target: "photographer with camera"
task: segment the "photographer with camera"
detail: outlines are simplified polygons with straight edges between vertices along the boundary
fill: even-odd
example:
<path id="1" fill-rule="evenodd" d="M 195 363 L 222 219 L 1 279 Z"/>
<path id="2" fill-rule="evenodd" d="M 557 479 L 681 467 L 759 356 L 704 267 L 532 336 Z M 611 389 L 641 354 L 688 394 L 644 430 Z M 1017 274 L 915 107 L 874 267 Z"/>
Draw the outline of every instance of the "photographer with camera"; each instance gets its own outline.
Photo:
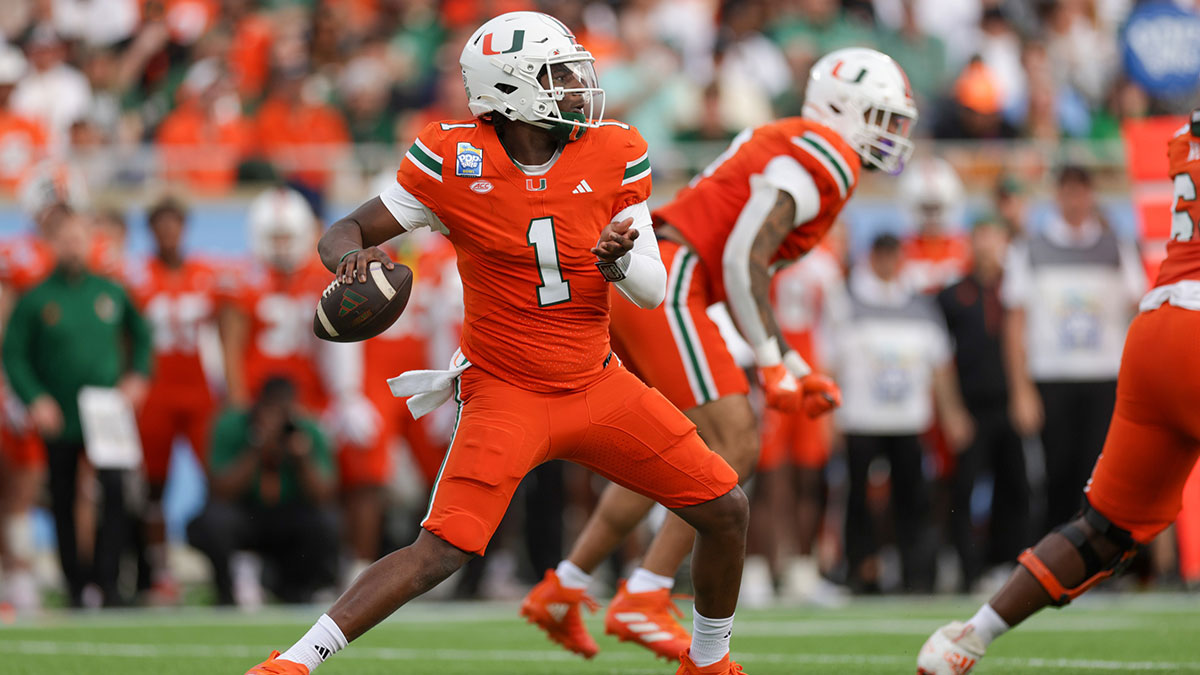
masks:
<path id="1" fill-rule="evenodd" d="M 221 414 L 214 423 L 209 460 L 211 478 L 209 500 L 203 512 L 188 525 L 188 541 L 212 560 L 218 604 L 253 605 L 260 601 L 259 579 L 247 577 L 246 566 L 232 564 L 235 554 L 248 551 L 258 554 L 265 566 L 262 583 L 284 602 L 307 602 L 315 590 L 333 585 L 336 578 L 338 540 L 336 512 L 332 506 L 336 482 L 333 457 L 327 441 L 315 422 L 303 415 L 297 402 L 295 385 L 286 378 L 272 378 L 263 385 L 259 397 L 248 410 L 230 409 Z"/>

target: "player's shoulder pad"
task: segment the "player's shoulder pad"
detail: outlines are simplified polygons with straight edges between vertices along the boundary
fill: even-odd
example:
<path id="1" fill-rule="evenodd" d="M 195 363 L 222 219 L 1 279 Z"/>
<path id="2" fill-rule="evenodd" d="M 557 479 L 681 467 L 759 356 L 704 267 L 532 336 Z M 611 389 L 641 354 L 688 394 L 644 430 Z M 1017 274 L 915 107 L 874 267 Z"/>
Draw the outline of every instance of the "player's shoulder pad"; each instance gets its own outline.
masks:
<path id="1" fill-rule="evenodd" d="M 629 185 L 650 177 L 651 171 L 648 144 L 635 127 L 614 119 L 600 121 L 598 127 L 589 133 L 596 133 L 597 139 L 612 157 L 620 160 L 622 172 L 621 185 Z"/>
<path id="2" fill-rule="evenodd" d="M 442 121 L 429 123 L 420 131 L 412 144 L 405 154 L 403 163 L 408 164 L 425 176 L 440 183 L 443 181 L 445 158 L 453 154 L 453 144 L 464 137 L 475 134 L 482 123 L 478 120 Z"/>
<path id="3" fill-rule="evenodd" d="M 834 130 L 815 121 L 798 118 L 790 118 L 790 140 L 801 152 L 810 156 L 819 165 L 825 169 L 843 199 L 849 197 L 857 184 L 861 169 L 861 159 L 856 151 Z"/>

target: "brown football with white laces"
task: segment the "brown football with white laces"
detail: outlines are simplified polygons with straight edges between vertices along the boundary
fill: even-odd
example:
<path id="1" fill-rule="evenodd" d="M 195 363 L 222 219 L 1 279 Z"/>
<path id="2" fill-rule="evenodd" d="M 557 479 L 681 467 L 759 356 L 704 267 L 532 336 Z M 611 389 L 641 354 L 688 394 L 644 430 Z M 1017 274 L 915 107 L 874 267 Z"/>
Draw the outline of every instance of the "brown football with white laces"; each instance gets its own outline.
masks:
<path id="1" fill-rule="evenodd" d="M 393 324 L 406 307 L 412 288 L 412 270 L 403 264 L 396 263 L 393 269 L 387 270 L 381 263 L 373 262 L 369 264 L 366 283 L 356 280 L 350 284 L 345 284 L 335 279 L 325 290 L 317 306 L 313 322 L 313 330 L 316 336 L 324 340 L 336 342 L 352 342 L 365 340 L 380 334 Z"/>

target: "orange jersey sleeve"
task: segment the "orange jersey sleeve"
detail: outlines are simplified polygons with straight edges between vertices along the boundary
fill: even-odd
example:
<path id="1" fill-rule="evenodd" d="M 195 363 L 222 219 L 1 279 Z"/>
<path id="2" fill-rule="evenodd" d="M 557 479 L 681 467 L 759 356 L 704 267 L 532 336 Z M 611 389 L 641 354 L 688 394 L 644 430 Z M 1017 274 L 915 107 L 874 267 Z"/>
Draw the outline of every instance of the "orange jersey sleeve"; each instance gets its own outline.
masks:
<path id="1" fill-rule="evenodd" d="M 401 186 L 439 216 L 455 249 L 464 293 L 463 353 L 471 362 L 511 383 L 537 392 L 580 388 L 600 375 L 610 354 L 608 338 L 608 285 L 597 269 L 592 252 L 601 231 L 621 209 L 648 198 L 651 182 L 646 143 L 634 128 L 609 121 L 564 146 L 555 161 L 540 175 L 528 175 L 509 158 L 494 130 L 487 122 L 469 121 L 432 123 L 424 128 L 403 159 L 397 177 Z"/>
<path id="2" fill-rule="evenodd" d="M 1168 143 L 1169 174 L 1173 182 L 1174 193 L 1171 235 L 1167 245 L 1167 257 L 1162 264 L 1155 286 L 1162 286 L 1184 280 L 1200 280 L 1200 203 L 1200 139 L 1192 135 L 1188 126 L 1183 126 Z"/>
<path id="3" fill-rule="evenodd" d="M 679 229 L 707 268 L 712 278 L 714 301 L 726 299 L 721 262 L 726 242 L 751 194 L 750 177 L 764 172 L 769 162 L 780 156 L 791 158 L 810 176 L 817 188 L 820 202 L 817 216 L 797 226 L 782 243 L 773 260 L 782 261 L 798 259 L 817 244 L 836 220 L 837 216 L 857 185 L 861 164 L 857 154 L 838 134 L 824 126 L 801 118 L 784 118 L 741 133 L 721 155 L 669 203 L 655 212 L 655 219 L 668 222 Z"/>
<path id="4" fill-rule="evenodd" d="M 199 350 L 200 333 L 203 326 L 214 319 L 217 280 L 214 270 L 206 263 L 196 260 L 187 260 L 180 268 L 170 269 L 154 258 L 132 268 L 126 279 L 131 295 L 151 326 L 155 353 L 154 379 L 177 389 L 183 390 L 198 386 L 207 387 Z"/>

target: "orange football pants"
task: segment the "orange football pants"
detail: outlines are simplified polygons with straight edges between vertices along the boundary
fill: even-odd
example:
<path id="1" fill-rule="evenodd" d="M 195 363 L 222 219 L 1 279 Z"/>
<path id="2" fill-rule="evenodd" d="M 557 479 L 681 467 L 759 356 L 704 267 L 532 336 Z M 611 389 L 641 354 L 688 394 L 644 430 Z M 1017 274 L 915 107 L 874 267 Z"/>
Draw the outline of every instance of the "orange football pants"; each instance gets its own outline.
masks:
<path id="1" fill-rule="evenodd" d="M 633 372 L 659 391 L 680 410 L 684 411 L 729 395 L 749 393 L 747 378 L 730 353 L 716 323 L 707 315 L 707 308 L 713 304 L 707 271 L 697 255 L 688 248 L 669 240 L 661 240 L 659 244 L 662 261 L 668 272 L 666 300 L 652 310 L 641 309 L 623 297 L 614 286 L 611 290 L 611 318 L 610 331 L 614 350 Z"/>
<path id="2" fill-rule="evenodd" d="M 162 387 L 152 386 L 138 417 L 138 423 L 143 452 L 143 470 L 148 483 L 161 487 L 166 482 L 173 445 L 176 438 L 181 435 L 186 437 L 200 465 L 207 468 L 210 424 L 214 414 L 214 403 L 208 392 L 207 384 L 201 381 L 196 388 L 182 392 L 178 390 L 166 391 Z"/>
<path id="3" fill-rule="evenodd" d="M 1200 352 L 1197 348 L 1197 338 L 1200 334 L 1200 312 L 1165 305 L 1134 318 L 1127 335 L 1117 385 L 1117 400 L 1106 441 L 1085 491 L 1090 504 L 1117 526 L 1130 531 L 1137 541 L 1146 544 L 1175 520 L 1181 509 L 1184 486 L 1200 454 L 1200 416 L 1197 405 L 1200 400 Z"/>
<path id="4" fill-rule="evenodd" d="M 693 424 L 657 391 L 647 386 L 613 359 L 598 379 L 585 388 L 554 393 L 534 392 L 514 386 L 473 365 L 459 377 L 455 395 L 459 410 L 453 438 L 441 468 L 423 528 L 464 551 L 483 554 L 521 479 L 535 466 L 552 459 L 570 460 L 670 508 L 692 506 L 720 497 L 737 486 L 737 474 L 702 442 Z"/>

